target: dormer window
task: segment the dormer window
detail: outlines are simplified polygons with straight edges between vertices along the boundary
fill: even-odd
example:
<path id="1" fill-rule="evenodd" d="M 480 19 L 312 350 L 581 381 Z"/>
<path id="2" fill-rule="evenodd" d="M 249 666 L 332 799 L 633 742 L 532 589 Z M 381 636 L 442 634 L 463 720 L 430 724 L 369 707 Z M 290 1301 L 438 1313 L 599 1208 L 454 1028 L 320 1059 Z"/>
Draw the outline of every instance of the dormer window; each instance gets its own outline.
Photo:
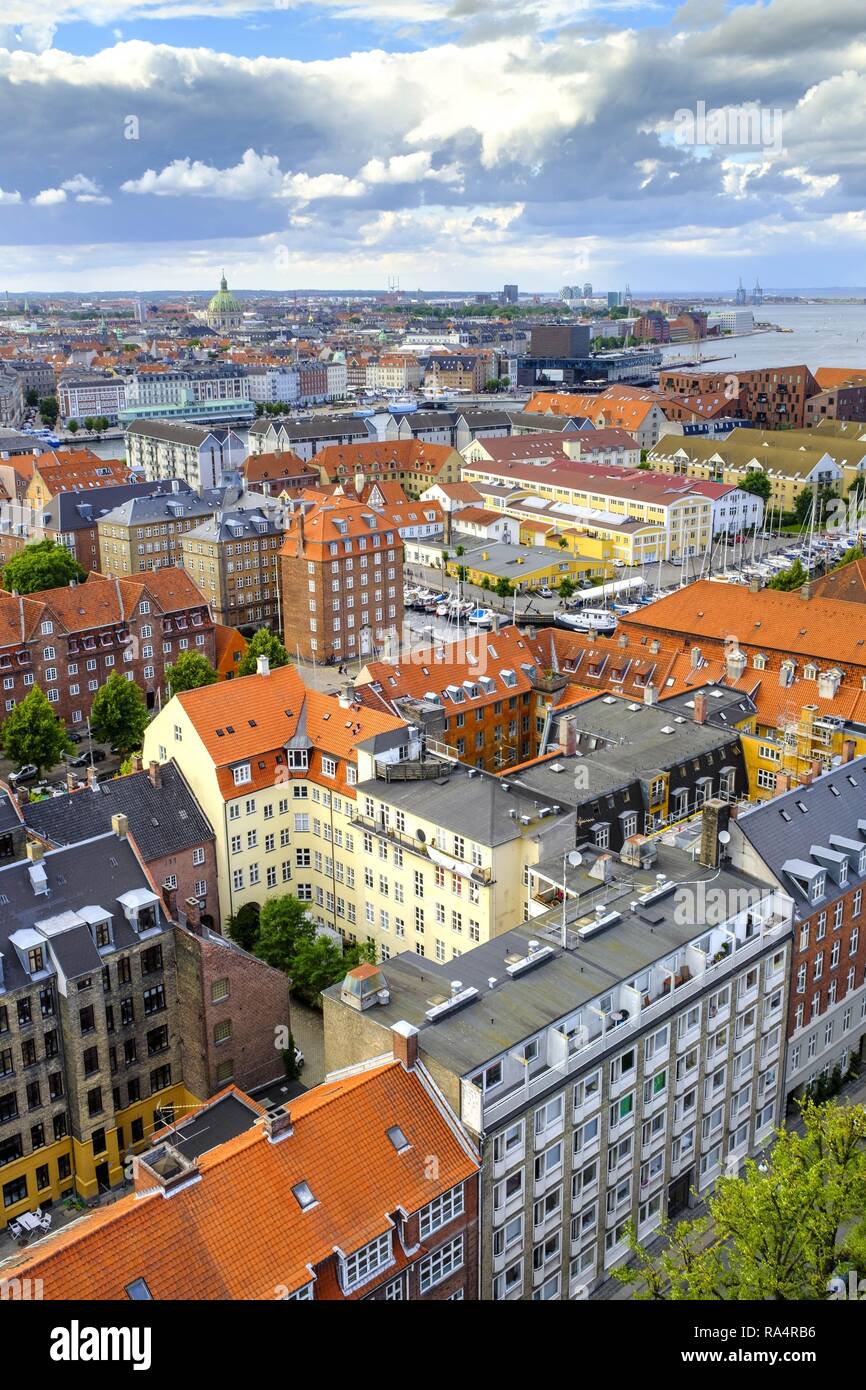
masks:
<path id="1" fill-rule="evenodd" d="M 343 1259 L 342 1266 L 344 1291 L 348 1291 L 369 1281 L 379 1270 L 392 1263 L 392 1233 L 389 1231 L 351 1255 Z"/>
<path id="2" fill-rule="evenodd" d="M 808 663 L 804 669 L 804 677 L 806 680 L 815 681 L 818 677 L 818 667 L 813 663 Z"/>
<path id="3" fill-rule="evenodd" d="M 29 950 L 27 954 L 28 960 L 28 970 L 31 975 L 34 975 L 45 970 L 44 955 L 43 947 L 34 947 Z"/>
<path id="4" fill-rule="evenodd" d="M 233 775 L 234 785 L 239 786 L 251 782 L 252 778 L 251 771 L 251 766 L 248 762 L 233 768 Z"/>
<path id="5" fill-rule="evenodd" d="M 811 898 L 814 903 L 824 896 L 825 888 L 825 874 L 821 873 L 814 878 L 811 887 Z"/>
<path id="6" fill-rule="evenodd" d="M 309 757 L 308 750 L 304 749 L 290 749 L 288 752 L 288 765 L 291 770 L 308 770 Z"/>

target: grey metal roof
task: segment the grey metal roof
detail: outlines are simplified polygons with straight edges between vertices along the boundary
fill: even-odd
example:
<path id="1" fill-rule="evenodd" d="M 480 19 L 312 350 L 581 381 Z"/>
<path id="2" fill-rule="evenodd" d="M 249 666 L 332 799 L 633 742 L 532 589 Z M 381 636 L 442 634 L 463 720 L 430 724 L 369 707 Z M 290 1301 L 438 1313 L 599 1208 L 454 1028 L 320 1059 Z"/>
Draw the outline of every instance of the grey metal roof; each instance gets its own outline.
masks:
<path id="1" fill-rule="evenodd" d="M 172 761 L 161 766 L 161 786 L 153 787 L 147 770 L 108 780 L 64 796 L 27 804 L 22 811 L 27 826 L 43 839 L 56 846 L 76 844 L 111 829 L 111 816 L 119 812 L 127 815 L 130 832 L 146 862 L 199 846 L 213 839 L 213 831 L 188 787 L 176 763 Z"/>
<path id="2" fill-rule="evenodd" d="M 126 527 L 134 525 L 196 517 L 206 517 L 213 513 L 213 505 L 191 492 L 156 492 L 152 490 L 149 494 L 132 496 L 98 518 L 107 524 Z"/>
<path id="3" fill-rule="evenodd" d="M 800 786 L 740 813 L 735 823 L 735 834 L 744 836 L 768 870 L 786 891 L 792 891 L 799 914 L 805 916 L 817 906 L 824 906 L 854 886 L 866 883 L 866 875 L 858 874 L 859 849 L 866 849 L 866 755 L 840 766 L 814 780 L 810 786 Z M 814 876 L 825 870 L 826 874 L 825 894 L 816 903 L 808 902 L 797 888 L 794 875 Z M 841 886 L 834 876 L 835 854 L 850 842 L 847 885 Z M 832 852 L 825 859 L 816 858 L 814 849 Z"/>
<path id="4" fill-rule="evenodd" d="M 193 445 L 200 447 L 210 438 L 214 438 L 223 443 L 232 432 L 229 427 L 216 425 L 206 426 L 178 423 L 156 419 L 144 419 L 131 422 L 126 428 L 127 434 L 142 435 L 176 443 Z"/>
<path id="5" fill-rule="evenodd" d="M 41 862 L 45 869 L 48 893 L 35 894 L 29 875 L 30 863 L 24 860 L 0 867 L 0 951 L 3 957 L 4 982 L 8 991 L 31 985 L 31 979 L 22 967 L 10 936 L 68 912 L 76 913 L 89 906 L 99 906 L 112 915 L 115 950 L 121 950 L 140 941 L 117 901 L 121 895 L 136 889 L 152 891 L 129 842 L 109 833 L 70 847 L 47 851 Z M 100 968 L 103 962 L 94 950 L 92 957 L 78 937 L 78 927 L 70 929 L 75 940 L 65 940 L 67 932 L 54 933 L 51 938 L 51 950 L 59 943 L 58 956 L 73 975 Z M 160 919 L 165 924 L 165 915 L 161 912 Z"/>
<path id="6" fill-rule="evenodd" d="M 134 499 L 145 499 L 165 489 L 165 480 L 160 481 L 131 483 L 84 491 L 73 490 L 59 493 L 44 505 L 41 512 L 45 525 L 50 529 L 71 532 L 93 526 L 109 512 Z M 187 483 L 179 480 L 181 492 L 185 494 L 191 491 Z"/>

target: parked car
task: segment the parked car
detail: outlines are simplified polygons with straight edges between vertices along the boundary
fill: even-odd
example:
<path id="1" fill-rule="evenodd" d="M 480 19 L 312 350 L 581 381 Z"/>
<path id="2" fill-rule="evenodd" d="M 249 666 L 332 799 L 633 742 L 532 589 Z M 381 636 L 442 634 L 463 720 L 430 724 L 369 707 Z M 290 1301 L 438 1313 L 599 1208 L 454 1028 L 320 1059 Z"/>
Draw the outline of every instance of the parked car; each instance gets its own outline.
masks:
<path id="1" fill-rule="evenodd" d="M 103 749 L 97 747 L 93 747 L 88 756 L 95 763 L 99 763 L 103 762 L 107 759 L 108 755 Z"/>
<path id="2" fill-rule="evenodd" d="M 537 591 L 538 595 L 544 598 L 550 598 L 554 597 L 553 591 L 548 586 L 544 585 L 539 587 Z"/>
<path id="3" fill-rule="evenodd" d="M 296 1068 L 300 1072 L 303 1068 L 305 1064 L 305 1058 L 303 1052 L 299 1047 L 295 1047 L 294 1052 L 294 1060 Z"/>
<path id="4" fill-rule="evenodd" d="M 38 778 L 38 768 L 32 764 L 25 765 L 16 772 L 11 774 L 8 779 L 11 785 L 16 786 L 22 783 L 32 781 Z"/>
<path id="5" fill-rule="evenodd" d="M 67 736 L 70 742 L 77 744 L 81 743 L 86 736 L 86 729 L 67 729 Z"/>

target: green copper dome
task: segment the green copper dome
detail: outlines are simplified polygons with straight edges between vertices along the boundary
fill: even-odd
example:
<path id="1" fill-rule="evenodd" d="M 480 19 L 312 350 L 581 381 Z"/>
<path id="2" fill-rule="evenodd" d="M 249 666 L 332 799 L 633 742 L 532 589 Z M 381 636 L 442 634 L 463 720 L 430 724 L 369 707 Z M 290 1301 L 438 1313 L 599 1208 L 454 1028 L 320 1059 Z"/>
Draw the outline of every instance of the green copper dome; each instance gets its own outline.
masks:
<path id="1" fill-rule="evenodd" d="M 229 292 L 224 272 L 220 284 L 220 290 L 211 298 L 208 308 L 208 314 L 213 315 L 238 314 L 243 313 L 243 307 L 240 301 Z"/>

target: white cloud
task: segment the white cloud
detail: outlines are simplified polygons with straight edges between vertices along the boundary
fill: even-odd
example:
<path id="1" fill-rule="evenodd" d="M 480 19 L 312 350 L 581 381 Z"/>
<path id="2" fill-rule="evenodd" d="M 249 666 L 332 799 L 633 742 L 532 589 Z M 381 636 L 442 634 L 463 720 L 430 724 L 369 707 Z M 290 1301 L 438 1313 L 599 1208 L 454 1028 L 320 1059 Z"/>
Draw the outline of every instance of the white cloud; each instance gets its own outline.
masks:
<path id="1" fill-rule="evenodd" d="M 21 204 L 22 200 L 20 192 L 14 191 L 6 191 L 0 186 L 0 206 L 8 206 Z"/>
<path id="2" fill-rule="evenodd" d="M 410 184 L 425 180 L 433 180 L 449 184 L 463 186 L 463 176 L 460 166 L 454 163 L 432 168 L 432 153 L 428 150 L 420 150 L 409 154 L 391 156 L 386 160 L 376 157 L 368 161 L 359 171 L 359 178 L 371 184 Z"/>
<path id="3" fill-rule="evenodd" d="M 238 165 L 222 169 L 188 157 L 174 160 L 159 172 L 149 168 L 140 178 L 125 181 L 121 186 L 122 192 L 167 197 L 198 197 L 237 200 L 280 198 L 306 202 L 322 198 L 356 196 L 364 192 L 364 184 L 341 174 L 328 173 L 317 175 L 281 171 L 279 159 L 272 155 L 259 155 L 251 148 L 246 150 Z"/>
<path id="4" fill-rule="evenodd" d="M 31 199 L 31 203 L 35 206 L 50 206 L 67 202 L 67 193 L 62 187 L 60 188 L 49 188 L 41 191 Z"/>

